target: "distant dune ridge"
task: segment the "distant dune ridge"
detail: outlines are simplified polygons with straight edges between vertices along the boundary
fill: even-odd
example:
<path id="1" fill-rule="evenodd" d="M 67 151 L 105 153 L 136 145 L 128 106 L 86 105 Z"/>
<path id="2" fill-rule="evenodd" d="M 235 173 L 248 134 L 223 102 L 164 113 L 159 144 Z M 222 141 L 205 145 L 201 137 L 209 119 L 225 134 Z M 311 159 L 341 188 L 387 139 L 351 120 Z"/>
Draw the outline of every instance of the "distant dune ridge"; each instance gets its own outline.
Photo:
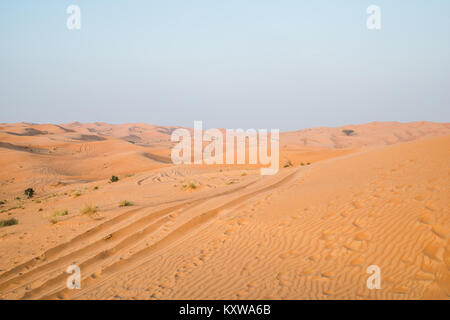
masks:
<path id="1" fill-rule="evenodd" d="M 450 299 L 450 123 L 413 122 L 409 123 L 379 122 L 330 128 L 321 127 L 280 133 L 280 170 L 276 176 L 261 177 L 257 166 L 243 165 L 173 165 L 170 160 L 171 132 L 180 127 L 150 125 L 142 123 L 114 125 L 100 122 L 85 124 L 75 122 L 60 125 L 23 123 L 0 125 L 0 222 L 15 218 L 19 223 L 0 227 L 0 298 L 47 299 L 414 299 Z M 65 289 L 66 268 L 74 263 L 81 267 L 82 290 Z M 371 265 L 379 265 L 382 277 L 380 290 L 368 290 L 366 268 Z M 31 199 L 22 194 L 26 188 L 34 188 L 35 194 Z M 109 181 L 113 175 L 120 179 L 116 182 Z"/>

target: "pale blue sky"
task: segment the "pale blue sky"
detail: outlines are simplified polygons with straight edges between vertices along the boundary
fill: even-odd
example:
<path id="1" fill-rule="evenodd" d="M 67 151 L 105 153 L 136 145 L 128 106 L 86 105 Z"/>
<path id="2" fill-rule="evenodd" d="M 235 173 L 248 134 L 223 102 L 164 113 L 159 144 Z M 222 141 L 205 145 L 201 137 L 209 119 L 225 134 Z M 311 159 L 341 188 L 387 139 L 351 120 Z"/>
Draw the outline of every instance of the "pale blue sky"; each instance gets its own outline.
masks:
<path id="1" fill-rule="evenodd" d="M 112 123 L 145 122 L 153 124 L 193 126 L 193 120 L 203 120 L 204 127 L 297 129 L 315 126 L 333 126 L 374 121 L 407 121 L 424 120 L 450 122 L 450 1 L 446 0 L 276 0 L 161 0 L 155 1 L 58 0 L 0 1 L 0 122 L 16 122 L 20 121 L 60 123 L 74 121 L 86 122 L 103 121 Z M 374 32 L 366 28 L 366 8 L 373 3 L 382 8 L 382 29 Z M 66 9 L 71 3 L 81 7 L 81 31 L 69 31 L 66 27 Z"/>

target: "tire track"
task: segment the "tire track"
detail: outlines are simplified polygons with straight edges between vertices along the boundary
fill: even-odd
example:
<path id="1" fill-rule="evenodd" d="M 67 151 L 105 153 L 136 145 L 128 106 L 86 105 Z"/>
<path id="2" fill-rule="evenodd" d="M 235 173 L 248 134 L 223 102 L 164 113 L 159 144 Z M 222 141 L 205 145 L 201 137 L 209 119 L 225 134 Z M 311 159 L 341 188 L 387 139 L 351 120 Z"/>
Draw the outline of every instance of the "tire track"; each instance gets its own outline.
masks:
<path id="1" fill-rule="evenodd" d="M 230 190 L 216 194 L 197 198 L 198 199 L 185 198 L 170 202 L 178 202 L 182 201 L 182 203 L 153 212 L 147 215 L 125 227 L 108 234 L 108 231 L 115 226 L 127 220 L 148 208 L 142 207 L 130 210 L 87 231 L 67 242 L 46 251 L 42 255 L 29 260 L 3 273 L 0 277 L 0 293 L 4 294 L 16 289 L 36 280 L 61 266 L 64 263 L 70 263 L 78 258 L 106 247 L 111 243 L 123 239 L 129 234 L 135 232 L 149 223 L 159 218 L 172 212 L 183 208 L 187 208 L 212 198 L 229 194 L 243 190 L 255 182 L 251 182 Z M 106 241 L 102 238 L 82 248 L 78 248 L 83 242 L 96 236 L 100 237 L 107 235 L 113 241 Z M 163 205 L 169 203 L 161 203 L 157 205 Z M 130 240 L 126 243 L 133 244 Z M 145 236 L 149 234 L 147 229 Z M 63 255 L 66 251 L 67 255 Z"/>
<path id="2" fill-rule="evenodd" d="M 40 278 L 53 271 L 57 270 L 61 270 L 75 261 L 80 258 L 99 251 L 120 240 L 123 240 L 114 247 L 115 251 L 125 248 L 137 242 L 142 238 L 148 235 L 160 227 L 159 223 L 156 228 L 153 224 L 142 230 L 141 229 L 150 223 L 166 215 L 184 207 L 188 207 L 191 203 L 184 203 L 178 205 L 163 209 L 152 213 L 128 225 L 109 234 L 106 239 L 100 239 L 75 251 L 71 252 L 48 263 L 38 267 L 22 275 L 20 275 L 0 284 L 0 291 L 4 293 L 25 285 Z M 111 250 L 108 249 L 100 252 L 100 255 Z M 127 237 L 130 233 L 132 235 Z M 168 221 L 168 219 L 163 222 Z"/>
<path id="3" fill-rule="evenodd" d="M 25 262 L 7 271 L 0 275 L 0 290 L 2 290 L 3 282 L 23 272 L 31 269 L 37 265 L 54 258 L 63 252 L 69 250 L 87 240 L 107 230 L 113 226 L 126 220 L 138 213 L 138 212 L 144 208 L 135 208 L 124 213 L 97 226 L 92 228 L 70 240 L 62 244 L 47 250 L 41 255 Z"/>
<path id="4" fill-rule="evenodd" d="M 105 282 L 118 273 L 132 269 L 141 265 L 151 258 L 154 253 L 166 248 L 176 243 L 194 232 L 204 226 L 219 214 L 223 210 L 230 209 L 260 194 L 276 189 L 294 179 L 298 169 L 291 173 L 274 184 L 267 186 L 236 198 L 218 207 L 202 213 L 182 225 L 160 240 L 150 246 L 135 253 L 125 260 L 120 260 L 104 268 L 99 275 L 94 277 L 90 276 L 83 279 L 83 287 L 94 285 L 90 290 L 94 289 Z M 55 286 L 64 287 L 64 281 L 67 277 L 67 273 L 62 273 L 57 277 L 48 281 L 39 287 L 29 292 L 22 297 L 25 299 L 55 299 L 68 298 L 73 292 L 69 288 L 54 292 L 48 287 L 54 288 Z M 89 260 L 79 266 L 82 270 L 92 266 L 100 256 Z M 112 254 L 113 250 L 104 254 Z M 87 291 L 85 290 L 77 295 L 83 294 Z"/>

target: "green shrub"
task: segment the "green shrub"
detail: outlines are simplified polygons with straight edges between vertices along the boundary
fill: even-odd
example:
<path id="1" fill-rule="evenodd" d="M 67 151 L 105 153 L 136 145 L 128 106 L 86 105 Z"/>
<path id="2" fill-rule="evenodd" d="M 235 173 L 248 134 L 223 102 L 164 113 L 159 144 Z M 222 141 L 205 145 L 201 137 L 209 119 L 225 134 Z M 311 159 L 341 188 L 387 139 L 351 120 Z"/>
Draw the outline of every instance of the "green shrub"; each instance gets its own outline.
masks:
<path id="1" fill-rule="evenodd" d="M 16 225 L 20 222 L 17 219 L 13 218 L 6 220 L 1 220 L 0 223 L 0 228 L 14 225 Z"/>
<path id="2" fill-rule="evenodd" d="M 120 202 L 119 207 L 123 207 L 132 206 L 133 204 L 133 203 L 127 200 L 124 200 Z"/>
<path id="3" fill-rule="evenodd" d="M 347 136 L 351 136 L 355 135 L 355 131 L 350 129 L 345 129 L 341 131 Z"/>
<path id="4" fill-rule="evenodd" d="M 35 192 L 33 189 L 34 188 L 29 188 L 25 190 L 24 193 L 28 198 L 32 198 Z"/>
<path id="5" fill-rule="evenodd" d="M 284 165 L 283 167 L 285 168 L 289 167 L 292 167 L 293 165 L 291 161 L 289 160 L 287 160 Z"/>
<path id="6" fill-rule="evenodd" d="M 190 183 L 186 185 L 187 184 L 183 185 L 183 189 L 186 190 L 194 190 L 198 188 L 198 187 L 194 182 L 190 182 Z"/>
<path id="7" fill-rule="evenodd" d="M 119 181 L 119 178 L 118 177 L 113 175 L 110 179 L 110 182 L 113 182 L 111 183 Z"/>
<path id="8" fill-rule="evenodd" d="M 64 216 L 68 215 L 68 211 L 67 209 L 65 210 L 55 210 L 49 218 L 49 220 L 52 224 L 56 224 L 58 221 L 58 217 Z"/>
<path id="9" fill-rule="evenodd" d="M 55 210 L 52 215 L 52 217 L 55 217 L 64 216 L 68 215 L 68 211 L 67 209 L 65 210 Z"/>
<path id="10" fill-rule="evenodd" d="M 96 206 L 91 205 L 87 205 L 79 212 L 82 214 L 92 214 L 97 212 L 98 207 Z"/>

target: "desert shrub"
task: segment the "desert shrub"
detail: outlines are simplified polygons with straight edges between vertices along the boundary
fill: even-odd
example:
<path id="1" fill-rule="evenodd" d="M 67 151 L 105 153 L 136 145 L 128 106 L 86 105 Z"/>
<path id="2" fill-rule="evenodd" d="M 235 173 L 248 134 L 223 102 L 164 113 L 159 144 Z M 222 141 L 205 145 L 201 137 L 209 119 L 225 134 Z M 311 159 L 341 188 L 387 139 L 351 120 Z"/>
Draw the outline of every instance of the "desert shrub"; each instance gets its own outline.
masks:
<path id="1" fill-rule="evenodd" d="M 118 177 L 113 175 L 110 179 L 110 182 L 115 182 L 119 181 L 119 178 Z"/>
<path id="2" fill-rule="evenodd" d="M 303 166 L 306 164 L 302 162 L 300 165 Z"/>
<path id="3" fill-rule="evenodd" d="M 0 222 L 0 228 L 14 225 L 16 225 L 20 222 L 16 219 L 14 218 L 10 218 L 12 219 L 2 220 Z"/>
<path id="4" fill-rule="evenodd" d="M 79 212 L 82 214 L 92 214 L 97 212 L 98 207 L 96 206 L 91 205 L 87 205 Z"/>
<path id="5" fill-rule="evenodd" d="M 92 189 L 97 190 L 100 188 L 97 186 L 96 186 Z"/>
<path id="6" fill-rule="evenodd" d="M 287 160 L 283 166 L 284 168 L 291 167 L 293 166 L 292 162 L 289 160 Z"/>
<path id="7" fill-rule="evenodd" d="M 58 221 L 58 217 L 64 216 L 68 215 L 68 211 L 67 209 L 65 210 L 56 210 L 50 215 L 49 220 L 52 224 L 56 224 Z"/>
<path id="8" fill-rule="evenodd" d="M 309 162 L 307 162 L 307 165 L 311 165 L 311 163 Z"/>
<path id="9" fill-rule="evenodd" d="M 341 131 L 347 136 L 351 136 L 355 134 L 355 131 L 350 129 L 345 129 Z"/>
<path id="10" fill-rule="evenodd" d="M 0 201 L 0 205 L 4 205 L 5 203 L 6 202 Z"/>
<path id="11" fill-rule="evenodd" d="M 23 207 L 21 206 L 15 206 L 11 207 L 5 211 L 10 211 L 18 209 L 23 209 Z"/>
<path id="12" fill-rule="evenodd" d="M 132 206 L 133 204 L 133 203 L 127 200 L 124 200 L 120 202 L 119 207 L 121 207 Z"/>
<path id="13" fill-rule="evenodd" d="M 55 210 L 52 215 L 52 217 L 55 217 L 64 216 L 68 215 L 68 211 L 67 209 L 65 210 Z"/>
<path id="14" fill-rule="evenodd" d="M 193 182 L 191 182 L 188 184 L 183 185 L 183 189 L 186 190 L 193 190 L 197 189 L 198 186 Z"/>
<path id="15" fill-rule="evenodd" d="M 77 190 L 74 194 L 73 196 L 76 197 L 78 197 L 82 195 L 82 191 L 81 190 Z"/>
<path id="16" fill-rule="evenodd" d="M 29 188 L 25 190 L 24 193 L 28 198 L 32 198 L 35 192 L 33 189 L 34 188 Z"/>

